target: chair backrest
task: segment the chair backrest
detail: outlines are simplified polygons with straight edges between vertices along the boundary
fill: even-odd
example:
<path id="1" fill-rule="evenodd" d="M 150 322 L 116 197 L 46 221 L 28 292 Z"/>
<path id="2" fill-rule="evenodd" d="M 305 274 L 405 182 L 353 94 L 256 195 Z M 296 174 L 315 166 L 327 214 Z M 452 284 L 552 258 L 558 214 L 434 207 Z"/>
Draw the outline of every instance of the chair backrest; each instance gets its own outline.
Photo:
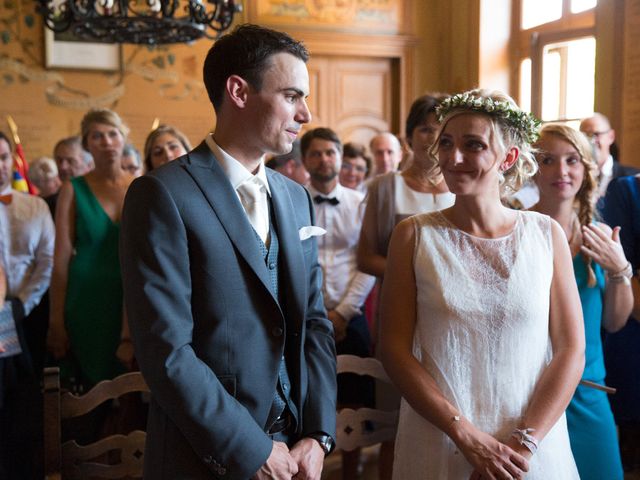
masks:
<path id="1" fill-rule="evenodd" d="M 337 415 L 337 435 L 336 444 L 339 449 L 349 451 L 359 447 L 366 447 L 387 441 L 394 440 L 397 428 L 398 416 L 398 410 L 388 411 L 363 407 L 358 409 L 342 408 Z M 370 376 L 381 382 L 391 383 L 380 361 L 374 358 L 363 358 L 352 355 L 337 355 L 337 373 L 351 373 Z"/>
<path id="2" fill-rule="evenodd" d="M 140 372 L 135 372 L 124 374 L 112 380 L 100 382 L 84 395 L 80 396 L 61 391 L 59 367 L 44 369 L 44 426 L 45 474 L 47 479 L 92 479 L 107 478 L 111 479 L 134 478 L 141 478 L 145 438 L 145 432 L 137 430 L 125 435 L 112 435 L 87 445 L 80 445 L 72 439 L 62 443 L 62 421 L 88 413 L 106 401 L 116 399 L 125 394 L 133 392 L 150 392 Z"/>

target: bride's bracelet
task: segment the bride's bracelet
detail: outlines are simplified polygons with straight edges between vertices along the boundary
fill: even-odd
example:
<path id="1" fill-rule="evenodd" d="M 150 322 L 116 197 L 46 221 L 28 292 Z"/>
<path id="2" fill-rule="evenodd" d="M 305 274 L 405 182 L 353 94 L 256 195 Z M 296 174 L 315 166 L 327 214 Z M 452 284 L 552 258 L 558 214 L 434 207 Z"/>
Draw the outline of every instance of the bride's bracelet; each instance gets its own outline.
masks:
<path id="1" fill-rule="evenodd" d="M 530 434 L 536 430 L 532 428 L 526 428 L 524 429 L 516 429 L 512 432 L 511 436 L 517 440 L 520 444 L 524 446 L 533 454 L 535 454 L 538 448 L 538 440 Z"/>
<path id="2" fill-rule="evenodd" d="M 610 281 L 616 283 L 625 283 L 626 285 L 630 285 L 630 280 L 633 276 L 633 269 L 630 262 L 627 262 L 627 265 L 620 271 L 616 273 L 610 274 L 612 273 L 607 272 L 607 276 Z"/>

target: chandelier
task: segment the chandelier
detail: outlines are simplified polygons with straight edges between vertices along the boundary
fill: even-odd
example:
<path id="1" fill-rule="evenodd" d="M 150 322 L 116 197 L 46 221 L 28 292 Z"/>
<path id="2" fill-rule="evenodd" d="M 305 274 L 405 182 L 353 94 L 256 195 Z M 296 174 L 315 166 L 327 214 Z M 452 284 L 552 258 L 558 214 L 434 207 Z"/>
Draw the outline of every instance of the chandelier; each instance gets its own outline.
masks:
<path id="1" fill-rule="evenodd" d="M 149 45 L 192 42 L 203 37 L 212 39 L 217 37 L 232 24 L 234 13 L 242 11 L 242 4 L 233 0 L 188 0 L 37 0 L 39 12 L 43 15 L 45 25 L 56 33 L 69 32 L 81 39 L 95 42 L 145 44 Z"/>

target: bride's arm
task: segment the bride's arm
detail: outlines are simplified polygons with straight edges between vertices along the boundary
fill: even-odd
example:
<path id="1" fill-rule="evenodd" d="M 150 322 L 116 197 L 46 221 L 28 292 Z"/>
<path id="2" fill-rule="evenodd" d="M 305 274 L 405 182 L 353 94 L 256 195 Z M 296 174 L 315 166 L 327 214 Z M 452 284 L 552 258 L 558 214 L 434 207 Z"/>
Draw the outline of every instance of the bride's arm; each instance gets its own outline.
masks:
<path id="1" fill-rule="evenodd" d="M 489 478 L 511 476 L 518 478 L 528 467 L 526 460 L 511 448 L 473 426 L 445 397 L 433 378 L 420 364 L 412 354 L 413 337 L 416 319 L 416 282 L 413 265 L 413 259 L 415 244 L 415 230 L 413 220 L 410 218 L 400 223 L 395 229 L 391 239 L 381 298 L 381 353 L 384 366 L 391 379 L 415 411 L 450 437 L 477 471 Z"/>
<path id="2" fill-rule="evenodd" d="M 553 352 L 553 357 L 537 384 L 528 408 L 522 419 L 519 428 L 535 428 L 533 436 L 540 440 L 545 436 L 565 410 L 575 391 L 584 369 L 585 334 L 580 300 L 574 275 L 571 256 L 565 234 L 557 223 L 552 220 L 552 231 L 554 258 L 553 265 L 554 270 L 551 287 L 549 329 Z"/>

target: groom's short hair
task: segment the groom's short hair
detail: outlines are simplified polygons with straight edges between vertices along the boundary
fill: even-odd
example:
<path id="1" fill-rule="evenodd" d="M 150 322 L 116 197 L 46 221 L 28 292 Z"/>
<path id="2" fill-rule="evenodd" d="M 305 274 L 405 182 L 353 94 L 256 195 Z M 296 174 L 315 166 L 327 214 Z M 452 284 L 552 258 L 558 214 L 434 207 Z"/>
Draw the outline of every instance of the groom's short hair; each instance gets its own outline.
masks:
<path id="1" fill-rule="evenodd" d="M 217 112 L 223 101 L 226 82 L 231 75 L 238 75 L 246 81 L 257 90 L 261 90 L 264 71 L 271 65 L 270 56 L 279 53 L 289 53 L 306 63 L 309 57 L 309 53 L 303 44 L 285 33 L 250 24 L 245 24 L 237 27 L 230 33 L 223 36 L 215 42 L 206 56 L 203 68 L 203 79 L 210 100 Z"/>

